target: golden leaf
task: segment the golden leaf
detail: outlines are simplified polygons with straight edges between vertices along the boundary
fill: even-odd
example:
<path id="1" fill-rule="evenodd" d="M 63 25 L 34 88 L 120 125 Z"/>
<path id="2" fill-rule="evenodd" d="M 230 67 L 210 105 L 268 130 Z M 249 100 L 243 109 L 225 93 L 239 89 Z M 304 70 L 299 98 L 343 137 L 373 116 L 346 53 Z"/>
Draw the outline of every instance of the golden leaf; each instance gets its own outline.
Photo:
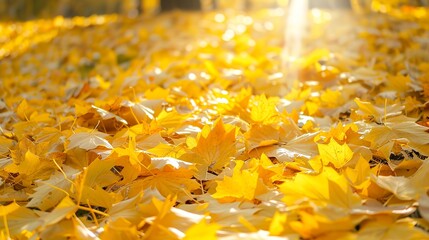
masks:
<path id="1" fill-rule="evenodd" d="M 318 144 L 319 153 L 321 157 L 324 164 L 327 165 L 330 163 L 336 168 L 341 168 L 345 165 L 352 159 L 353 155 L 353 153 L 349 146 L 345 143 L 341 145 L 335 140 L 331 139 L 328 144 Z"/>
<path id="2" fill-rule="evenodd" d="M 184 240 L 196 240 L 201 239 L 214 240 L 218 239 L 216 234 L 221 228 L 221 226 L 215 223 L 208 223 L 206 219 L 203 219 L 198 223 L 192 226 L 187 230 L 186 229 Z"/>
<path id="3" fill-rule="evenodd" d="M 360 204 L 360 198 L 352 192 L 347 180 L 344 176 L 337 173 L 334 169 L 325 166 L 324 171 L 317 175 L 310 175 L 303 173 L 298 173 L 293 180 L 288 180 L 281 185 L 280 184 L 280 189 L 285 195 L 283 199 L 286 203 L 291 205 L 298 204 L 303 201 L 312 201 L 321 206 L 333 205 L 341 208 L 350 209 L 354 206 Z"/>
<path id="4" fill-rule="evenodd" d="M 210 168 L 216 170 L 224 167 L 235 155 L 236 151 L 236 127 L 227 124 L 223 124 L 222 120 L 218 118 L 212 127 L 210 125 L 206 125 L 198 135 L 196 139 L 188 138 L 187 143 L 192 152 L 182 156 L 183 160 L 195 163 L 203 169 Z M 202 179 L 206 178 L 202 175 L 198 176 Z"/>
<path id="5" fill-rule="evenodd" d="M 241 161 L 236 161 L 236 165 L 234 169 L 232 177 L 225 176 L 222 181 L 217 181 L 216 193 L 211 196 L 223 202 L 229 202 L 239 200 L 243 200 L 252 201 L 257 195 L 262 194 L 265 190 L 263 186 L 259 180 L 259 175 L 257 171 L 249 169 L 242 170 L 243 164 L 245 164 Z"/>

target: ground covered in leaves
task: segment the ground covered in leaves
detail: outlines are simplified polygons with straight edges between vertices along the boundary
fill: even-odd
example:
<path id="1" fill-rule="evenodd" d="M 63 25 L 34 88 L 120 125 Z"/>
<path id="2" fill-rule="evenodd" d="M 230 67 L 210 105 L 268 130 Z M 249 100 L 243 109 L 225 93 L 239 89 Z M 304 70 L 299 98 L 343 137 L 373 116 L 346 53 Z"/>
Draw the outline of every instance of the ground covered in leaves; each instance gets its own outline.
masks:
<path id="1" fill-rule="evenodd" d="M 43 20 L 21 23 L 0 23 L 0 204 L 0 239 L 140 239 L 429 239 L 429 217 L 429 108 L 426 104 L 429 92 L 429 22 L 426 14 L 411 11 L 408 15 L 391 17 L 387 15 L 356 16 L 348 12 L 328 12 L 313 10 L 310 15 L 311 23 L 304 41 L 303 57 L 286 70 L 281 57 L 283 53 L 285 17 L 283 10 L 269 10 L 247 13 L 170 13 L 152 18 L 127 19 L 115 16 Z M 295 76 L 300 80 L 286 88 L 287 76 Z"/>

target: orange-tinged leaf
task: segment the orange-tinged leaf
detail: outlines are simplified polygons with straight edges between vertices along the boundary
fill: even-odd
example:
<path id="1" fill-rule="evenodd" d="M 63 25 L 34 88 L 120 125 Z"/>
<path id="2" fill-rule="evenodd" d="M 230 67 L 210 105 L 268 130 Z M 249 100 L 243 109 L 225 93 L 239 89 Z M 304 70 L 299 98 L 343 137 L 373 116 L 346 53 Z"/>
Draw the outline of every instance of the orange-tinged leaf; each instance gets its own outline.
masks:
<path id="1" fill-rule="evenodd" d="M 262 154 L 260 158 L 261 159 L 251 159 L 248 163 L 248 164 L 252 169 L 253 167 L 258 168 L 258 170 L 259 176 L 267 186 L 270 186 L 272 182 L 281 179 L 280 175 L 282 175 L 284 170 L 284 166 L 280 164 L 273 164 L 271 160 L 264 154 Z"/>

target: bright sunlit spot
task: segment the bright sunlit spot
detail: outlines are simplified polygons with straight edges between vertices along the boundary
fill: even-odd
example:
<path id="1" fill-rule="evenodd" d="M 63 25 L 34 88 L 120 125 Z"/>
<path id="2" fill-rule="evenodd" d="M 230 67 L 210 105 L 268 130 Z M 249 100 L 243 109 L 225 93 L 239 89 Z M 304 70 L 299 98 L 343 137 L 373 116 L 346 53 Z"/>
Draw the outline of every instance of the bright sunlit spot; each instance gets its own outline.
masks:
<path id="1" fill-rule="evenodd" d="M 286 83 L 288 88 L 290 88 L 297 77 L 297 72 L 294 68 L 294 64 L 301 54 L 303 40 L 306 29 L 307 22 L 308 0 L 292 0 L 289 5 L 287 12 L 285 39 L 283 57 L 283 63 L 284 71 L 286 74 Z"/>

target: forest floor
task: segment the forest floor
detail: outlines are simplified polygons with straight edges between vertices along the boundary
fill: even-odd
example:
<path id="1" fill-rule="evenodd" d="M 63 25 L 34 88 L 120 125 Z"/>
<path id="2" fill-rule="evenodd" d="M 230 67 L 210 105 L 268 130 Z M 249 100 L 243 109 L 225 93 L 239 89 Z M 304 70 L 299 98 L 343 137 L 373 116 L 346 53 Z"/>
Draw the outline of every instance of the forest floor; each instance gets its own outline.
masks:
<path id="1" fill-rule="evenodd" d="M 429 14 L 411 10 L 401 17 L 382 14 L 357 15 L 345 10 L 327 11 L 312 9 L 299 57 L 289 64 L 285 64 L 285 13 L 281 9 L 250 12 L 169 13 L 153 17 L 130 19 L 114 15 L 67 19 L 61 18 L 15 23 L 0 23 L 0 218 L 0 239 L 217 239 L 429 239 L 429 108 L 426 104 L 429 96 Z"/>

